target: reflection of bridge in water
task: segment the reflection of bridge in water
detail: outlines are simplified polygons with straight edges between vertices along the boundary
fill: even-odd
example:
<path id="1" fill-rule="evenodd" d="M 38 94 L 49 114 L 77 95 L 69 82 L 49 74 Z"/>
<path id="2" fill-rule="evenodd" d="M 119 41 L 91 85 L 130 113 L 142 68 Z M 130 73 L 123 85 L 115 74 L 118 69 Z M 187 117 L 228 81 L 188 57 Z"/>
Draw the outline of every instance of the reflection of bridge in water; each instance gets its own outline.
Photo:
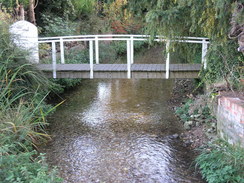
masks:
<path id="1" fill-rule="evenodd" d="M 167 56 L 165 64 L 142 64 L 134 63 L 134 41 L 144 41 L 148 40 L 149 36 L 143 35 L 86 35 L 82 36 L 71 36 L 59 37 L 39 38 L 39 44 L 44 43 L 52 43 L 52 64 L 38 64 L 37 67 L 45 73 L 48 77 L 59 78 L 128 78 L 197 78 L 202 66 L 206 69 L 206 60 L 205 58 L 209 42 L 207 38 L 191 37 L 183 37 L 172 40 L 167 40 L 162 37 L 156 37 L 155 41 L 162 42 L 166 43 Z M 169 52 L 170 42 L 194 43 L 198 44 L 202 44 L 202 64 L 170 64 L 170 54 Z M 99 64 L 99 41 L 127 41 L 127 64 Z M 64 42 L 84 42 L 89 41 L 89 64 L 65 64 L 64 47 Z M 58 43 L 60 50 L 60 64 L 57 64 L 56 47 Z M 95 51 L 95 60 L 94 57 L 94 49 Z"/>

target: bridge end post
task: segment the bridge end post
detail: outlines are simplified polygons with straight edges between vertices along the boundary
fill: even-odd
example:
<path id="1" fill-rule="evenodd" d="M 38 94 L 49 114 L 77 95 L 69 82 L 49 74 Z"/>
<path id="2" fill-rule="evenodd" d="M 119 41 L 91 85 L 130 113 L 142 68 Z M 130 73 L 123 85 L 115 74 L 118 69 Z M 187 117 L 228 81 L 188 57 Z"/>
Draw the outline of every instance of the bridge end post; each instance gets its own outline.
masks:
<path id="1" fill-rule="evenodd" d="M 53 77 L 55 80 L 57 76 L 56 73 L 57 68 L 56 61 L 56 45 L 55 41 L 52 41 L 52 61 L 53 73 Z"/>

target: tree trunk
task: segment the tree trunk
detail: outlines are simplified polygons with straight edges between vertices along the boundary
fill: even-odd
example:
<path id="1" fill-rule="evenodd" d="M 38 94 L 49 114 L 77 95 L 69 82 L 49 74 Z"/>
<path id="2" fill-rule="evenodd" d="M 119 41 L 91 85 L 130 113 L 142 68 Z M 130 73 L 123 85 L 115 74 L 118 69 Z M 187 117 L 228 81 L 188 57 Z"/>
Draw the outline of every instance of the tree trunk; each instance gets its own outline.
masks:
<path id="1" fill-rule="evenodd" d="M 31 23 L 36 24 L 35 14 L 34 9 L 34 0 L 29 0 L 29 5 L 28 18 Z"/>
<path id="2" fill-rule="evenodd" d="M 25 15 L 24 6 L 21 4 L 19 7 L 19 19 L 21 20 L 25 20 Z"/>

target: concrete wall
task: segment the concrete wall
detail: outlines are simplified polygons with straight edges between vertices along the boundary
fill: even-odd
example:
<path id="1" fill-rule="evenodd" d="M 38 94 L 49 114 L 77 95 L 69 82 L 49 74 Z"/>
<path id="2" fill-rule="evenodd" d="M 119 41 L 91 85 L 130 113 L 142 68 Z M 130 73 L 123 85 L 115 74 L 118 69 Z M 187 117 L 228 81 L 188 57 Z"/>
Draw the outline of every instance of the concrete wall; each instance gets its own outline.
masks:
<path id="1" fill-rule="evenodd" d="M 223 96 L 218 99 L 217 120 L 217 124 L 218 134 L 223 138 L 229 142 L 231 144 L 238 144 L 242 146 L 244 149 L 244 101 L 238 98 L 234 98 L 226 97 Z"/>
<path id="2" fill-rule="evenodd" d="M 19 48 L 29 52 L 29 61 L 32 63 L 39 63 L 39 59 L 38 40 L 38 32 L 37 27 L 29 22 L 22 20 L 23 21 L 19 21 L 10 26 L 10 30 L 9 30 L 12 36 L 12 39 L 13 41 Z"/>

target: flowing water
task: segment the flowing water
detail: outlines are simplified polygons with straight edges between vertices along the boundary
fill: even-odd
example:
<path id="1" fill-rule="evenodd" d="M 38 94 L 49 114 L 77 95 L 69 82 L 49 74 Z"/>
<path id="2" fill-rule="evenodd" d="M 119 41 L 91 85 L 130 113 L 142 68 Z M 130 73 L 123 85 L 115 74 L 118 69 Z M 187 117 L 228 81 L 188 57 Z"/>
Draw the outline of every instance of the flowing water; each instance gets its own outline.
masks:
<path id="1" fill-rule="evenodd" d="M 167 104 L 171 96 L 172 86 L 173 80 L 84 80 L 80 86 L 64 97 L 68 100 L 55 112 L 51 119 L 51 133 L 53 136 L 53 141 L 49 143 L 45 150 L 50 163 L 59 167 L 61 175 L 65 180 L 65 182 L 76 183 L 90 183 L 94 182 L 105 183 L 180 183 L 191 182 L 193 183 L 202 182 L 194 173 L 194 168 L 190 168 L 192 159 L 192 154 L 187 148 L 183 146 L 180 140 L 171 136 L 176 133 L 181 133 L 182 127 Z"/>
<path id="2" fill-rule="evenodd" d="M 175 138 L 174 134 L 181 134 L 183 126 L 174 115 L 168 104 L 171 95 L 173 84 L 173 80 L 156 79 L 152 80 L 128 80 L 83 80 L 82 84 L 70 93 L 65 95 L 66 102 L 60 107 L 50 119 L 51 126 L 50 128 L 53 139 L 45 148 L 49 163 L 58 166 L 61 175 L 67 183 L 200 183 L 204 182 L 195 174 L 194 169 L 191 164 L 193 160 L 192 153 L 187 147 L 185 147 L 179 138 Z M 160 62 L 162 48 L 154 48 L 144 52 L 136 59 L 143 63 L 153 63 Z"/>

